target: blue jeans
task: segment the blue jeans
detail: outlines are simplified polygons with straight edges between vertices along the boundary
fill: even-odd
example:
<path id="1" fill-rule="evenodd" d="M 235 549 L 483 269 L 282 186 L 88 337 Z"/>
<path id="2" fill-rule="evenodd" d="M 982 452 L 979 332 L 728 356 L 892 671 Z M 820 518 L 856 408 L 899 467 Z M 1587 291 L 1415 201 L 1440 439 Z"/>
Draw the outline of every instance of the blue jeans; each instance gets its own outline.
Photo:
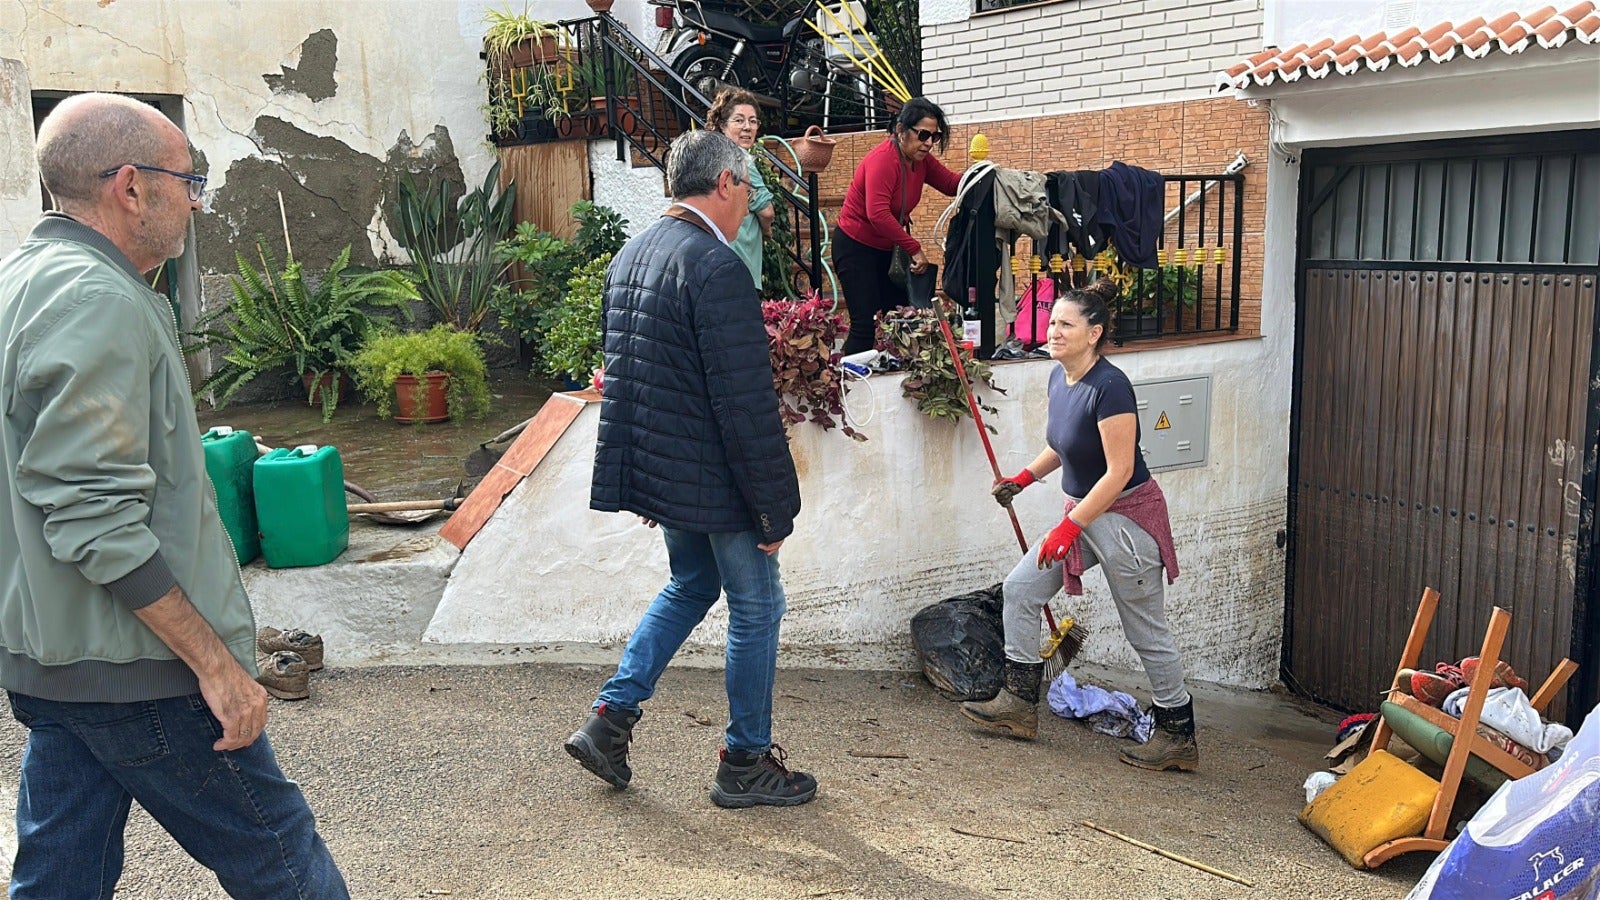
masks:
<path id="1" fill-rule="evenodd" d="M 724 740 L 729 750 L 761 754 L 771 746 L 771 710 L 780 623 L 786 607 L 777 558 L 759 549 L 755 531 L 706 534 L 662 527 L 672 576 L 644 615 L 628 643 L 615 675 L 602 687 L 597 703 L 634 712 L 653 695 L 658 679 L 677 651 L 725 590 L 729 616 L 725 677 L 730 713 Z"/>
<path id="2" fill-rule="evenodd" d="M 63 703 L 9 692 L 13 716 L 29 729 L 17 800 L 18 842 L 10 898 L 110 899 L 123 869 L 125 823 L 134 799 L 196 860 L 213 871 L 231 898 L 348 900 L 347 888 L 315 826 L 313 816 L 298 786 L 282 774 L 265 733 L 245 749 L 218 753 L 211 748 L 223 731 L 199 695 L 130 703 Z"/>

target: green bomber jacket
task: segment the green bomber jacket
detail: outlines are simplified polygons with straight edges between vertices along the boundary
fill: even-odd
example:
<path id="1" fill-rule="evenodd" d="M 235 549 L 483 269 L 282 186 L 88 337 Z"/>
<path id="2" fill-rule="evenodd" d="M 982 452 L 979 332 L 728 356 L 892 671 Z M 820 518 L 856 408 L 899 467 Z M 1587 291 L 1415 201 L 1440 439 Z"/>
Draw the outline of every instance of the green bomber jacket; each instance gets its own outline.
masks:
<path id="1" fill-rule="evenodd" d="M 206 471 L 189 381 L 167 300 L 147 286 L 126 256 L 107 237 L 63 214 L 48 213 L 19 247 L 0 263 L 0 688 L 46 699 L 79 702 L 128 702 L 184 695 L 198 690 L 195 674 L 133 613 L 178 585 L 247 671 L 255 673 L 253 616 Z"/>

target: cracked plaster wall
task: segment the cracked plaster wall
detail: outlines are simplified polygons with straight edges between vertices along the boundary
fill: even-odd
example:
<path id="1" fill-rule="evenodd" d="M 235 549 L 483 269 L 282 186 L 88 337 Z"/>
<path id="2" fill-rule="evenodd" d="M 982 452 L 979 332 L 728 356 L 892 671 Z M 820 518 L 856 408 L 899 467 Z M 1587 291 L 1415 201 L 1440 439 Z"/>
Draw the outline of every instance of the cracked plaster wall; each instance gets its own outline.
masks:
<path id="1" fill-rule="evenodd" d="M 284 193 L 295 254 L 314 270 L 351 242 L 358 265 L 394 260 L 401 254 L 382 214 L 401 172 L 479 184 L 493 161 L 480 111 L 481 19 L 486 3 L 425 0 L 389 5 L 308 0 L 263 4 L 229 0 L 0 0 L 0 59 L 20 60 L 22 82 L 34 91 L 67 92 L 94 90 L 182 97 L 182 123 L 210 180 L 213 212 L 196 217 L 197 251 L 207 296 L 216 298 L 236 249 L 248 250 L 255 234 L 264 234 L 279 253 L 283 252 L 276 192 Z M 0 254 L 8 251 L 38 216 L 38 187 L 20 189 L 13 182 L 31 182 L 9 152 L 0 164 Z M 28 105 L 6 102 L 6 68 L 0 70 L 0 142 L 33 133 Z"/>

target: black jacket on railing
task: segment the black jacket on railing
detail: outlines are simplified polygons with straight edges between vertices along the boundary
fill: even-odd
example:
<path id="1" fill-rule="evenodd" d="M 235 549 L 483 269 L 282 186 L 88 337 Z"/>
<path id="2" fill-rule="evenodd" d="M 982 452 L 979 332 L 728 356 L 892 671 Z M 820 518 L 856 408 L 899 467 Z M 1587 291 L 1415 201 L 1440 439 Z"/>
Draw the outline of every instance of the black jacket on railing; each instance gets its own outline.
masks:
<path id="1" fill-rule="evenodd" d="M 703 533 L 756 531 L 764 544 L 788 537 L 801 505 L 797 475 L 780 418 L 761 307 L 747 268 L 733 251 L 711 234 L 692 212 L 686 220 L 668 214 L 626 244 L 608 269 L 604 298 L 604 387 L 590 505 L 600 511 L 630 511 L 672 528 Z"/>

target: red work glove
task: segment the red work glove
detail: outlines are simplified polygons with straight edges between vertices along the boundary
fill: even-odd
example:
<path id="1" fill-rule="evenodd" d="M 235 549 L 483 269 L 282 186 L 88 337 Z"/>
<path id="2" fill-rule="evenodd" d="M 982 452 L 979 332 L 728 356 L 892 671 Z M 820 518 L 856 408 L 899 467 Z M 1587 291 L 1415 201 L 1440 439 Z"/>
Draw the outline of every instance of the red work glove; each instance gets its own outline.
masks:
<path id="1" fill-rule="evenodd" d="M 992 494 L 1000 505 L 1009 507 L 1014 497 L 1023 490 L 1038 481 L 1031 470 L 1025 467 L 1017 475 L 997 481 L 992 489 Z"/>
<path id="2" fill-rule="evenodd" d="M 1056 526 L 1040 544 L 1038 554 L 1038 566 L 1042 569 L 1065 558 L 1070 547 L 1082 532 L 1082 528 L 1068 515 Z"/>

